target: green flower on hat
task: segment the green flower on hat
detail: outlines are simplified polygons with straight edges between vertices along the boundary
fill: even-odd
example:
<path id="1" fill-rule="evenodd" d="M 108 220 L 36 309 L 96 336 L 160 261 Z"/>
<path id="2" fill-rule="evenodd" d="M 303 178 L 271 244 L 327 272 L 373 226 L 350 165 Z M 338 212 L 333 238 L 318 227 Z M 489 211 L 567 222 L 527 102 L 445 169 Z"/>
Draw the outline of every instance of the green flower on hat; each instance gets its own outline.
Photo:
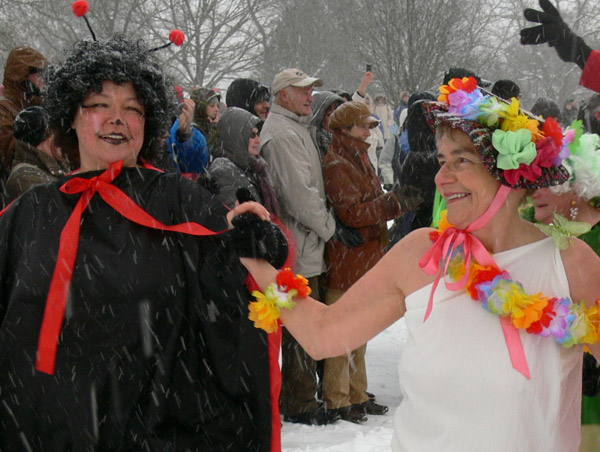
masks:
<path id="1" fill-rule="evenodd" d="M 480 106 L 481 113 L 478 117 L 479 121 L 486 126 L 492 128 L 498 127 L 500 119 L 500 113 L 505 106 L 498 101 L 496 97 L 490 97 L 487 101 L 482 103 Z"/>
<path id="2" fill-rule="evenodd" d="M 503 170 L 518 169 L 521 163 L 529 165 L 534 161 L 537 155 L 536 145 L 532 140 L 532 132 L 528 129 L 520 129 L 516 131 L 503 131 L 498 129 L 493 132 L 492 141 L 493 146 L 499 153 L 497 160 L 497 167 Z"/>

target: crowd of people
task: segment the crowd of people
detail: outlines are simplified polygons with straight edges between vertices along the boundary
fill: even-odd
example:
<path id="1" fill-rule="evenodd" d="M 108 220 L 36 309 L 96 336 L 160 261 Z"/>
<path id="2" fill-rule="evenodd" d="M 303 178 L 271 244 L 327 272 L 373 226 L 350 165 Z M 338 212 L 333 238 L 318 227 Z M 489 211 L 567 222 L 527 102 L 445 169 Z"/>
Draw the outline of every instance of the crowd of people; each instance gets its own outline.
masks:
<path id="1" fill-rule="evenodd" d="M 403 316 L 410 332 L 399 367 L 403 398 L 395 418 L 394 451 L 586 451 L 600 448 L 600 283 L 600 94 L 581 100 L 567 99 L 561 109 L 550 97 L 540 97 L 527 109 L 520 106 L 521 87 L 509 78 L 488 83 L 466 68 L 449 68 L 438 91 L 403 91 L 395 109 L 383 93 L 368 94 L 376 74 L 367 69 L 356 91 L 326 90 L 326 81 L 290 67 L 265 82 L 239 77 L 223 93 L 214 87 L 175 88 L 163 71 L 159 56 L 144 43 L 120 36 L 76 42 L 62 61 L 52 63 L 31 46 L 12 49 L 6 62 L 0 110 L 0 400 L 0 451 L 134 450 L 281 451 L 281 421 L 318 426 L 343 421 L 359 424 L 389 411 L 369 388 L 365 361 L 368 340 Z M 523 45 L 550 44 L 562 59 L 582 67 L 581 84 L 600 93 L 600 53 L 574 34 L 548 0 L 540 0 L 541 10 L 525 9 L 525 17 L 538 25 L 520 31 Z"/>

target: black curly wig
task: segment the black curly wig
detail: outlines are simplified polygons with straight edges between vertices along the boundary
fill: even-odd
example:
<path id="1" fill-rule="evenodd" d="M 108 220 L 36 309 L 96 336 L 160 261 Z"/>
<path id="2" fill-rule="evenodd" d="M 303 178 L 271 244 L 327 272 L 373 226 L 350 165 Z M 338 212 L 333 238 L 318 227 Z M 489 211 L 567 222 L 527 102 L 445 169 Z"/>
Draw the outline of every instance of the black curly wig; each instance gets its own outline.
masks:
<path id="1" fill-rule="evenodd" d="M 171 82 L 163 73 L 160 63 L 142 41 L 132 41 L 119 34 L 107 40 L 99 41 L 77 41 L 63 63 L 48 70 L 44 105 L 49 115 L 49 127 L 54 134 L 56 144 L 60 147 L 63 155 L 73 165 L 79 165 L 78 138 L 71 125 L 81 104 L 91 91 L 100 93 L 103 81 L 111 81 L 117 84 L 132 82 L 138 97 L 145 110 L 144 141 L 138 159 L 139 164 L 142 160 L 153 161 L 160 151 L 162 145 L 161 140 L 167 131 L 175 111 L 176 101 L 174 90 Z"/>

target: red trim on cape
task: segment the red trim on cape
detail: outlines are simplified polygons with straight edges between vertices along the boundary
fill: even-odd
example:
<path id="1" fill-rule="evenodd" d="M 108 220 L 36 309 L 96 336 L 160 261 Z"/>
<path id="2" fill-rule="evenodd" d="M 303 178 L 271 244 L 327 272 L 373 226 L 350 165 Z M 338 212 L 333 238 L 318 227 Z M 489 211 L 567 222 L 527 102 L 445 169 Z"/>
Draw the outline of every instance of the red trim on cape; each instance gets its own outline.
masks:
<path id="1" fill-rule="evenodd" d="M 63 321 L 79 243 L 81 218 L 93 196 L 97 193 L 101 196 L 103 200 L 126 218 L 135 223 L 154 229 L 176 232 L 199 236 L 220 234 L 197 223 L 190 222 L 173 225 L 166 225 L 158 221 L 144 210 L 122 191 L 111 183 L 120 173 L 123 166 L 123 160 L 112 164 L 104 173 L 89 179 L 75 177 L 66 182 L 60 189 L 64 193 L 71 194 L 82 193 L 80 198 L 61 233 L 57 261 L 52 278 L 43 317 L 38 344 L 38 351 L 36 359 L 36 370 L 50 374 L 54 374 L 57 349 Z"/>

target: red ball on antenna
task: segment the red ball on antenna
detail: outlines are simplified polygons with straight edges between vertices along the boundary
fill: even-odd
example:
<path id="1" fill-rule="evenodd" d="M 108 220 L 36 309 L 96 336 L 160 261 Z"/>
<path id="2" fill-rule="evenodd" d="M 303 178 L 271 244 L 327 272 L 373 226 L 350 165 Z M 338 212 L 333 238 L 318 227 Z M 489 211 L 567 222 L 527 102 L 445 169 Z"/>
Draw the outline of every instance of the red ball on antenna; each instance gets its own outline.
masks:
<path id="1" fill-rule="evenodd" d="M 74 13 L 77 17 L 81 17 L 88 13 L 90 9 L 89 4 L 87 0 L 76 0 L 78 1 L 74 1 L 72 5 L 72 9 Z"/>
<path id="2" fill-rule="evenodd" d="M 181 46 L 184 42 L 185 40 L 185 36 L 184 32 L 178 29 L 175 29 L 170 32 L 169 39 L 171 42 L 177 46 Z"/>

